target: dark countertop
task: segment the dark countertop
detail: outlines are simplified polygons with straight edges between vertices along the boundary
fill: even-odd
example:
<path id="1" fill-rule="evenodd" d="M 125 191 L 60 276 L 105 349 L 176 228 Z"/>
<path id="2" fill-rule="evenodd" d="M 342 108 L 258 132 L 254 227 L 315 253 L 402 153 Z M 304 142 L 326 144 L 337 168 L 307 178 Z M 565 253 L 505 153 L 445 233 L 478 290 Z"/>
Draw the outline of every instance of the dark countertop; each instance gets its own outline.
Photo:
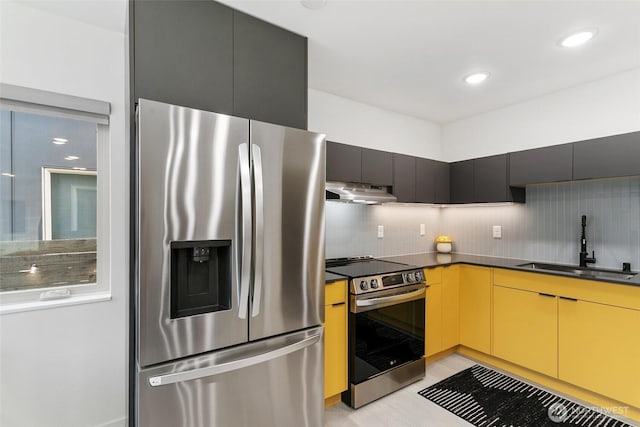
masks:
<path id="1" fill-rule="evenodd" d="M 326 284 L 341 280 L 345 280 L 347 278 L 345 277 L 334 273 L 326 272 L 325 273 L 325 284 Z"/>
<path id="2" fill-rule="evenodd" d="M 585 277 L 575 274 L 567 272 L 560 272 L 520 267 L 517 265 L 533 262 L 535 261 L 528 260 L 483 256 L 453 253 L 449 254 L 443 254 L 435 252 L 429 252 L 427 253 L 422 253 L 379 258 L 379 259 L 412 265 L 417 267 L 430 268 L 455 264 L 459 263 L 489 267 L 494 267 L 510 269 L 520 271 L 576 278 L 586 280 L 591 280 L 617 284 L 621 284 L 635 286 L 640 286 L 640 274 L 636 274 L 632 279 L 607 279 L 591 277 Z"/>

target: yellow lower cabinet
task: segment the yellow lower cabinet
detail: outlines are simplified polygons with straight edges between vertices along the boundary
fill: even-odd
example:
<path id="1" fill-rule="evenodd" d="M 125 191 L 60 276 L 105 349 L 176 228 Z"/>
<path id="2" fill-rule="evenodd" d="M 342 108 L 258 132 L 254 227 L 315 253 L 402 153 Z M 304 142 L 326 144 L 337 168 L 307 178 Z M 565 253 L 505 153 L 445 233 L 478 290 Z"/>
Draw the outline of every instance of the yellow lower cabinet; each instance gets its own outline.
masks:
<path id="1" fill-rule="evenodd" d="M 430 284 L 426 291 L 426 326 L 425 349 L 425 355 L 428 356 L 438 353 L 443 350 L 442 340 L 443 336 L 442 311 L 442 283 Z"/>
<path id="2" fill-rule="evenodd" d="M 459 273 L 459 282 L 460 344 L 491 355 L 491 295 L 492 285 L 491 268 L 461 265 Z"/>
<path id="3" fill-rule="evenodd" d="M 459 316 L 459 265 L 444 267 L 442 274 L 442 351 L 456 346 L 460 343 L 459 332 L 460 327 Z"/>
<path id="4" fill-rule="evenodd" d="M 325 331 L 324 336 L 325 344 L 324 348 L 325 364 L 325 399 L 338 395 L 347 389 L 347 315 L 346 292 L 346 281 L 339 281 L 326 285 L 325 300 Z M 338 399 L 333 403 L 338 403 Z"/>
<path id="5" fill-rule="evenodd" d="M 640 311 L 579 300 L 559 298 L 559 379 L 640 408 Z"/>
<path id="6" fill-rule="evenodd" d="M 497 357 L 550 376 L 557 377 L 558 335 L 557 320 L 558 300 L 557 296 L 499 286 L 493 286 L 493 354 Z"/>

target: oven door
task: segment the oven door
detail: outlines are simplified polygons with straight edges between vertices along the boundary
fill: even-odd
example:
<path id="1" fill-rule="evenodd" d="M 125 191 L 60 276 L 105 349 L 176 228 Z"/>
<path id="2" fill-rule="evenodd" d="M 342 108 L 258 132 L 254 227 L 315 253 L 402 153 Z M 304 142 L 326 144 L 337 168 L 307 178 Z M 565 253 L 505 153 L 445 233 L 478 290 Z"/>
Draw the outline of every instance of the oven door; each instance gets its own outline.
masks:
<path id="1" fill-rule="evenodd" d="M 360 295 L 352 295 L 350 303 L 349 334 L 349 368 L 350 384 L 356 385 L 379 375 L 389 370 L 423 358 L 424 354 L 425 326 L 425 284 L 421 284 Z"/>

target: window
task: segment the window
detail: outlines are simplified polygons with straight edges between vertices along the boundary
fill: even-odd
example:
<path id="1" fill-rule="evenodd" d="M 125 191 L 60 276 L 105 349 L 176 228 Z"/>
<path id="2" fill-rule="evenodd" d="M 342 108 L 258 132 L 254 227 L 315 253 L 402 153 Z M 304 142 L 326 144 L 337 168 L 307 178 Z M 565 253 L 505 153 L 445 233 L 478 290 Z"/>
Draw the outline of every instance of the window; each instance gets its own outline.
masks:
<path id="1" fill-rule="evenodd" d="M 92 300 L 109 298 L 108 273 L 101 260 L 108 247 L 108 218 L 104 218 L 100 208 L 108 204 L 108 191 L 103 187 L 107 181 L 102 172 L 105 161 L 98 158 L 108 139 L 108 115 L 95 113 L 95 105 L 103 113 L 105 103 L 26 89 L 18 87 L 18 97 L 5 98 L 6 92 L 15 93 L 16 87 L 3 86 L 0 105 L 0 312 L 9 312 Z M 43 95 L 51 103 L 42 104 Z M 88 111 L 77 109 L 89 105 Z M 39 103 L 33 103 L 34 93 Z"/>

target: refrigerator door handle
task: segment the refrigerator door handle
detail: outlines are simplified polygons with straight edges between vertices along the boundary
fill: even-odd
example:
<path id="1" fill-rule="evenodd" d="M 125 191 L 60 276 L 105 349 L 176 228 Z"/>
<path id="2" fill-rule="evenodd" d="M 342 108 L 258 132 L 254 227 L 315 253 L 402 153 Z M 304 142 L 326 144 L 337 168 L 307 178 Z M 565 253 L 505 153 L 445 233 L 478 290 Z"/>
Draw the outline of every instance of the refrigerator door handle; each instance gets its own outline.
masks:
<path id="1" fill-rule="evenodd" d="M 316 343 L 321 339 L 322 333 L 311 336 L 291 344 L 253 356 L 229 361 L 216 365 L 186 371 L 151 377 L 148 380 L 150 386 L 154 387 L 181 382 L 199 379 L 227 373 L 282 357 L 289 354 L 299 351 Z"/>
<path id="2" fill-rule="evenodd" d="M 254 290 L 252 302 L 252 317 L 258 316 L 260 312 L 261 295 L 262 291 L 263 273 L 264 239 L 264 194 L 263 173 L 261 151 L 259 145 L 252 145 L 252 152 L 255 195 L 255 241 L 254 278 Z"/>
<path id="3" fill-rule="evenodd" d="M 252 200 L 251 177 L 248 146 L 248 143 L 241 143 L 238 148 L 239 154 L 240 194 L 241 200 L 241 239 L 240 269 L 238 278 L 240 291 L 238 317 L 246 320 L 248 312 L 251 269 L 252 245 L 251 246 L 252 230 L 251 216 L 252 214 Z"/>

